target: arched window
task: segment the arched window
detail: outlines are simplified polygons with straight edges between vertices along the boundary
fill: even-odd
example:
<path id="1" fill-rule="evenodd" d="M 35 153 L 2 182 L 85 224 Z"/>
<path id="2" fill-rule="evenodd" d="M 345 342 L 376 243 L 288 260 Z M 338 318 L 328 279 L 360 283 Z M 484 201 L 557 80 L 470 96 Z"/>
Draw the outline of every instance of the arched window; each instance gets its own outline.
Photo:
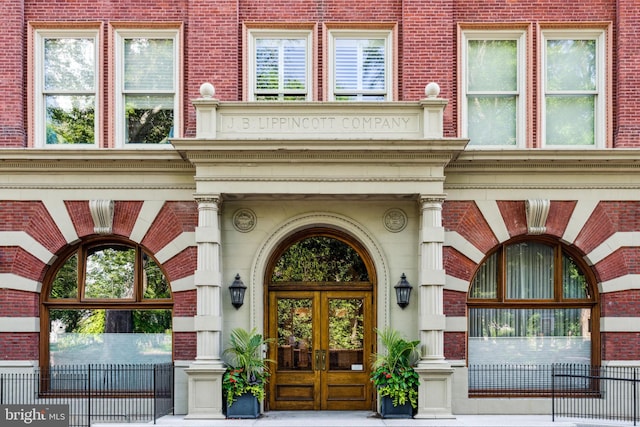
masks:
<path id="1" fill-rule="evenodd" d="M 470 367 L 474 365 L 546 365 L 556 363 L 573 363 L 596 364 L 600 362 L 598 339 L 599 315 L 593 277 L 577 255 L 561 244 L 546 240 L 528 240 L 511 242 L 500 246 L 481 264 L 471 284 L 468 296 L 468 363 Z"/>
<path id="2" fill-rule="evenodd" d="M 108 363 L 160 363 L 172 361 L 172 297 L 169 284 L 159 264 L 141 246 L 122 240 L 107 240 L 102 239 L 83 242 L 62 255 L 44 279 L 41 321 L 41 366 L 78 365 Z"/>

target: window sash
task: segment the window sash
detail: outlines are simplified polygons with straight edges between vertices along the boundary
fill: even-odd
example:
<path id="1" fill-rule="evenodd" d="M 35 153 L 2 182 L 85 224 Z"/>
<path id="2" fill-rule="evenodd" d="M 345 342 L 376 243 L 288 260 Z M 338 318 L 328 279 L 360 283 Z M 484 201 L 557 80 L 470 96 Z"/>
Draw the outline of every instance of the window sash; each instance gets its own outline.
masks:
<path id="1" fill-rule="evenodd" d="M 604 55 L 603 51 L 604 33 L 600 31 L 572 32 L 548 31 L 543 33 L 543 48 L 542 81 L 544 97 L 542 104 L 543 112 L 543 146 L 556 148 L 571 147 L 593 148 L 604 145 Z"/>
<path id="2" fill-rule="evenodd" d="M 368 39 L 336 38 L 334 45 L 334 94 L 336 98 L 343 97 L 351 97 L 361 100 L 365 100 L 369 97 L 374 96 L 384 99 L 387 93 L 387 52 L 385 39 Z"/>
<path id="3" fill-rule="evenodd" d="M 179 37 L 177 30 L 117 30 L 116 59 L 117 68 L 116 83 L 116 146 L 122 146 L 143 144 L 148 147 L 169 147 L 169 139 L 177 133 L 179 120 L 179 65 L 178 61 Z"/>
<path id="4" fill-rule="evenodd" d="M 98 125 L 98 66 L 97 51 L 98 37 L 97 32 L 92 30 L 46 30 L 36 32 L 35 102 L 34 115 L 35 132 L 34 141 L 35 146 L 53 147 L 66 147 L 93 146 L 97 145 Z"/>
<path id="5" fill-rule="evenodd" d="M 308 56 L 306 39 L 300 38 L 257 38 L 255 42 L 255 70 L 255 82 L 253 90 L 257 97 L 274 97 L 278 100 L 286 100 L 290 99 L 305 100 L 307 93 L 307 68 Z"/>
<path id="6" fill-rule="evenodd" d="M 514 148 L 525 145 L 525 95 L 523 74 L 526 66 L 524 51 L 525 32 L 519 31 L 499 31 L 495 32 L 479 31 L 464 31 L 463 36 L 463 57 L 462 66 L 464 103 L 462 103 L 463 135 L 470 138 L 469 148 L 489 147 Z"/>

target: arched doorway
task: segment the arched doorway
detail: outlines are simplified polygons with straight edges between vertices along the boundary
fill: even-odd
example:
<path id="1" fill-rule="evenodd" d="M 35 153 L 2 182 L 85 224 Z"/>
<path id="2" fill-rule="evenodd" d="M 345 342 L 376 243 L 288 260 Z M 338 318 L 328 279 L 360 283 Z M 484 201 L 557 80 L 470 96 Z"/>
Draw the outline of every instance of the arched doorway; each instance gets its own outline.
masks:
<path id="1" fill-rule="evenodd" d="M 371 410 L 374 401 L 372 385 L 369 380 L 370 369 L 369 364 L 375 344 L 375 273 L 372 261 L 362 246 L 344 232 L 325 228 L 311 228 L 285 239 L 274 252 L 268 264 L 265 278 L 266 336 L 274 339 L 274 344 L 269 346 L 268 357 L 276 362 L 272 370 L 267 407 L 271 410 Z"/>

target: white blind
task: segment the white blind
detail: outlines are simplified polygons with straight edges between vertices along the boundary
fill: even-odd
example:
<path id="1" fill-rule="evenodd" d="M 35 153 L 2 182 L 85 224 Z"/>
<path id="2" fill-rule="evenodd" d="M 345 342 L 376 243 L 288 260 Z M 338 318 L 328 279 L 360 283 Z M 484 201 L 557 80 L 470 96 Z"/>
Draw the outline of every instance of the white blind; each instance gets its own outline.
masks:
<path id="1" fill-rule="evenodd" d="M 336 38 L 335 43 L 335 75 L 334 90 L 336 94 L 351 94 L 386 93 L 386 51 L 384 39 L 358 39 Z"/>

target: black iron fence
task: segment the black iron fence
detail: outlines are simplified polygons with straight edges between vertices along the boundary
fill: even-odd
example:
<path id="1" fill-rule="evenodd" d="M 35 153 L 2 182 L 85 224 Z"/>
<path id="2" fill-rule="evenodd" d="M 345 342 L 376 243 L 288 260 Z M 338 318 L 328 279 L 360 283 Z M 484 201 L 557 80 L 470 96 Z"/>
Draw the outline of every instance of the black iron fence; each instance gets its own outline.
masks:
<path id="1" fill-rule="evenodd" d="M 575 365 L 554 365 L 552 374 L 553 384 L 552 407 L 552 420 L 558 417 L 573 418 L 585 418 L 624 421 L 632 421 L 634 426 L 637 425 L 639 413 L 638 388 L 640 380 L 639 369 L 634 367 Z"/>
<path id="2" fill-rule="evenodd" d="M 509 365 L 468 365 L 468 387 L 469 397 L 538 397 L 551 396 L 552 390 L 552 365 L 507 364 Z"/>
<path id="3" fill-rule="evenodd" d="M 41 368 L 31 373 L 0 373 L 0 405 L 68 405 L 70 418 L 69 423 L 70 427 L 87 427 L 94 423 L 151 421 L 155 422 L 159 417 L 172 413 L 174 406 L 174 368 L 172 363 L 147 365 L 102 365 L 60 366 Z"/>

